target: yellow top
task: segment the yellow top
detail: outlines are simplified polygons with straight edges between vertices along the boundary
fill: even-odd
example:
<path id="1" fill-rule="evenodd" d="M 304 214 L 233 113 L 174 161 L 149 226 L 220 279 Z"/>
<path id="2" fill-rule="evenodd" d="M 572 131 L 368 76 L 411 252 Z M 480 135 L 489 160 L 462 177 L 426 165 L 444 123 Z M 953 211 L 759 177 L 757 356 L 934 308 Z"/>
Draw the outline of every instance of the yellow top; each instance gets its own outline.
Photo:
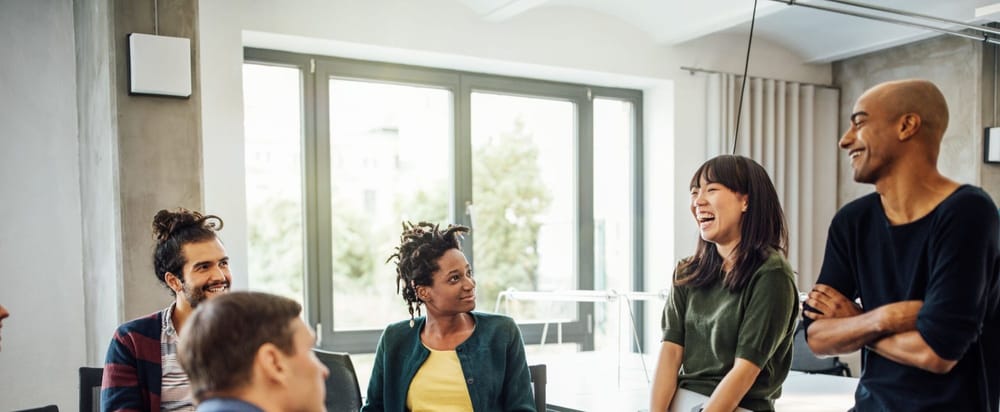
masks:
<path id="1" fill-rule="evenodd" d="M 456 351 L 438 351 L 427 347 L 430 353 L 413 378 L 410 384 L 406 399 L 406 408 L 413 412 L 433 411 L 438 412 L 465 412 L 473 410 L 472 403 L 458 356 Z"/>

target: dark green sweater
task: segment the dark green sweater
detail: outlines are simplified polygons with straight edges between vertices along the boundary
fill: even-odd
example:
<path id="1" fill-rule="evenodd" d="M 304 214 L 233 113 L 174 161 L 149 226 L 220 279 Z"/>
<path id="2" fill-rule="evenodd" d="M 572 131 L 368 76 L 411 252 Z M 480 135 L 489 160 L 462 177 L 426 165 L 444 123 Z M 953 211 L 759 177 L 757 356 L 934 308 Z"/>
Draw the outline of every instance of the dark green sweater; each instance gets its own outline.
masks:
<path id="1" fill-rule="evenodd" d="M 522 340 L 517 324 L 509 317 L 478 312 L 470 312 L 476 323 L 474 332 L 466 341 L 457 346 L 456 350 L 475 412 L 514 411 L 524 412 L 535 411 L 531 383 Z M 420 342 L 420 332 L 425 324 L 425 317 L 416 318 L 414 326 L 410 328 L 408 320 L 389 325 L 383 333 L 378 346 L 363 412 L 405 412 L 410 382 L 429 354 L 428 349 Z"/>
<path id="2" fill-rule="evenodd" d="M 683 359 L 678 381 L 678 386 L 710 396 L 724 376 L 732 369 L 736 358 L 745 359 L 761 368 L 761 372 L 739 405 L 755 411 L 772 411 L 774 400 L 780 396 L 782 384 L 791 366 L 793 334 L 798 314 L 798 296 L 790 264 L 778 253 L 773 253 L 753 275 L 748 285 L 739 292 L 729 292 L 722 284 L 721 279 L 706 287 L 676 286 L 672 288 L 665 309 L 665 324 L 663 340 L 675 343 L 684 347 Z"/>

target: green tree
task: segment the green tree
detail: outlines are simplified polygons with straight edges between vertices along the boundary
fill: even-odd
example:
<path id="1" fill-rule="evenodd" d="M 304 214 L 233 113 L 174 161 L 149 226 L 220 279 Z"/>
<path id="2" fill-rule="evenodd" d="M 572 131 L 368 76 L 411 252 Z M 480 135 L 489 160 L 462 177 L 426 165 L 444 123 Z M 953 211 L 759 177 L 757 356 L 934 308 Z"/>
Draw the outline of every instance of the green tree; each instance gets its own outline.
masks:
<path id="1" fill-rule="evenodd" d="M 432 195 L 423 190 L 419 190 L 407 199 L 396 203 L 397 216 L 404 216 L 413 223 L 417 223 L 421 221 L 444 224 L 453 223 L 449 221 L 449 199 L 446 194 L 436 195 Z M 400 222 L 394 222 L 393 230 L 398 234 L 401 230 Z M 441 188 L 448 187 L 444 184 L 440 183 L 430 186 L 433 187 Z"/>
<path id="2" fill-rule="evenodd" d="M 473 239 L 476 256 L 474 269 L 478 274 L 478 294 L 490 302 L 501 291 L 511 287 L 523 290 L 536 290 L 538 285 L 538 237 L 541 226 L 541 218 L 551 203 L 549 191 L 540 178 L 539 152 L 530 134 L 525 131 L 523 122 L 518 118 L 511 131 L 492 136 L 484 143 L 475 149 L 473 170 L 475 214 Z"/>
<path id="3" fill-rule="evenodd" d="M 304 280 L 303 275 L 303 246 L 301 208 L 292 199 L 271 197 L 252 205 L 248 214 L 251 221 L 249 228 L 249 247 L 248 266 L 254 289 L 266 291 L 288 297 L 299 301 L 303 299 L 302 288 Z"/>
<path id="4" fill-rule="evenodd" d="M 378 258 L 375 243 L 376 234 L 373 230 L 370 216 L 343 202 L 335 201 L 341 197 L 335 195 L 333 205 L 335 209 L 333 216 L 332 239 L 332 268 L 335 278 L 354 282 L 353 285 L 337 285 L 337 287 L 345 287 L 349 288 L 371 285 L 374 280 L 371 275 L 374 271 Z"/>

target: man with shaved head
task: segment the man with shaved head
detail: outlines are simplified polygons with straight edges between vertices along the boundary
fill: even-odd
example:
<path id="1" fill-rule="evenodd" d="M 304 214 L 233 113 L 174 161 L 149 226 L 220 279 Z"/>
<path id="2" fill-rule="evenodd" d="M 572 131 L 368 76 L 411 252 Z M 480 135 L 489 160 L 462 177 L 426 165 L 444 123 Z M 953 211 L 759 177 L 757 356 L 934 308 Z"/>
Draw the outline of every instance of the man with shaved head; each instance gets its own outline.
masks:
<path id="1" fill-rule="evenodd" d="M 919 79 L 882 83 L 866 91 L 855 103 L 848 129 L 838 144 L 848 155 L 856 182 L 873 184 L 876 192 L 847 203 L 835 216 L 829 229 L 826 251 L 818 282 L 805 301 L 803 313 L 809 347 L 819 355 L 838 355 L 862 349 L 863 369 L 855 395 L 856 411 L 998 411 L 1000 382 L 1000 318 L 997 307 L 1000 297 L 998 286 L 1000 221 L 994 201 L 980 188 L 956 182 L 939 173 L 936 162 L 948 120 L 948 109 L 943 95 L 934 84 Z"/>

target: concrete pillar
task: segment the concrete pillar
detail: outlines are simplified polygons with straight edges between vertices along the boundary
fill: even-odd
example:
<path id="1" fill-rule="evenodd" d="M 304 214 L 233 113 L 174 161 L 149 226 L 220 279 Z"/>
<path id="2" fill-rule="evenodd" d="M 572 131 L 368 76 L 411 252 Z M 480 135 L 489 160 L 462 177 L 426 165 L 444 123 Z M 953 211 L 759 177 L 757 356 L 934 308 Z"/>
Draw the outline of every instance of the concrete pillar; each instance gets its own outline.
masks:
<path id="1" fill-rule="evenodd" d="M 73 2 L 76 61 L 78 127 L 79 141 L 82 248 L 83 293 L 88 365 L 97 366 L 103 364 L 104 356 L 112 331 L 122 319 L 120 287 L 121 283 L 121 269 L 120 198 L 117 185 L 118 149 L 116 131 L 117 106 L 114 91 L 114 59 L 112 33 L 111 5 L 109 0 L 79 0 Z"/>
<path id="2" fill-rule="evenodd" d="M 102 365 L 107 346 L 115 327 L 122 322 L 164 308 L 171 300 L 171 294 L 155 278 L 152 265 L 153 241 L 151 231 L 152 218 L 159 209 L 181 206 L 200 210 L 203 206 L 203 182 L 197 18 L 197 0 L 78 0 L 73 3 L 76 46 L 80 148 L 84 297 L 87 337 L 87 364 Z M 128 33 L 154 34 L 157 27 L 160 35 L 190 38 L 191 42 L 192 95 L 188 98 L 129 94 Z"/>
<path id="3" fill-rule="evenodd" d="M 124 319 L 131 319 L 165 307 L 171 299 L 170 294 L 156 279 L 152 267 L 153 242 L 151 232 L 152 217 L 160 209 L 181 206 L 200 210 L 203 206 L 203 170 L 202 161 L 200 89 L 198 74 L 197 0 L 113 0 L 113 32 L 115 77 L 114 92 L 117 102 L 118 180 L 121 206 L 122 276 L 122 298 Z M 127 37 L 129 33 L 154 33 L 154 14 L 158 14 L 159 35 L 190 38 L 191 42 L 192 95 L 188 98 L 128 94 L 128 48 Z M 158 5 L 158 13 L 154 13 L 154 3 Z"/>
<path id="4" fill-rule="evenodd" d="M 981 125 L 979 138 L 983 140 L 984 129 L 990 127 L 1000 127 L 1000 114 L 997 110 L 997 100 L 1000 96 L 1000 84 L 997 84 L 1000 76 L 997 65 L 1000 60 L 998 53 L 1000 46 L 993 44 L 981 44 L 982 52 L 982 63 L 981 94 L 980 98 L 981 106 Z M 982 163 L 980 171 L 981 185 L 990 195 L 994 201 L 1000 203 L 1000 164 L 992 164 Z M 979 158 L 982 159 L 982 153 Z"/>

